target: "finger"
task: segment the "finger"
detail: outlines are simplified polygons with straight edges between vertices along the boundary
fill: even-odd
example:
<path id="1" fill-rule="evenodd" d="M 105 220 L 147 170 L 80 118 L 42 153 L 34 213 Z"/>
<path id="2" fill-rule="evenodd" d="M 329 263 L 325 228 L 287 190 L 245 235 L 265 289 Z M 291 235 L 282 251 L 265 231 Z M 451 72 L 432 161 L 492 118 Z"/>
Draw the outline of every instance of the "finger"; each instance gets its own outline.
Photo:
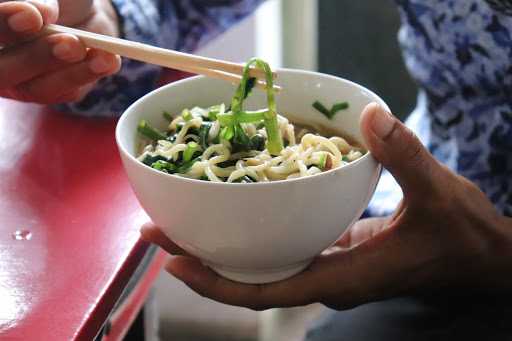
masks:
<path id="1" fill-rule="evenodd" d="M 56 22 L 58 15 L 58 5 L 57 0 L 32 0 L 27 2 L 15 1 L 11 1 L 0 3 L 0 43 L 6 44 L 15 41 L 17 38 L 24 37 L 39 31 L 44 25 Z"/>
<path id="2" fill-rule="evenodd" d="M 46 37 L 42 37 L 34 41 L 28 42 L 7 49 L 0 54 L 0 68 L 2 71 L 0 74 L 0 88 L 4 89 L 14 86 L 32 79 L 38 76 L 59 68 L 69 63 L 73 63 L 83 60 L 86 55 L 86 49 L 77 37 L 67 34 L 57 34 Z"/>
<path id="3" fill-rule="evenodd" d="M 405 196 L 414 194 L 424 197 L 425 193 L 432 189 L 439 180 L 441 166 L 425 148 L 421 143 L 414 133 L 393 116 L 376 103 L 372 103 L 365 108 L 361 117 L 361 129 L 367 145 L 369 149 L 377 160 L 379 160 L 393 175 L 402 188 Z"/>
<path id="4" fill-rule="evenodd" d="M 44 25 L 52 24 L 58 21 L 59 13 L 59 5 L 58 0 L 28 0 L 28 2 L 35 6 L 41 14 L 43 21 Z"/>
<path id="5" fill-rule="evenodd" d="M 163 249 L 170 254 L 175 255 L 188 255 L 188 253 L 177 245 L 172 241 L 157 227 L 151 223 L 147 223 L 141 227 L 141 237 L 143 240 L 159 245 Z"/>
<path id="6" fill-rule="evenodd" d="M 342 248 L 351 248 L 356 246 L 371 238 L 376 235 L 383 230 L 386 225 L 386 222 L 390 219 L 386 218 L 371 218 L 367 219 L 364 219 L 357 222 L 348 230 L 344 233 L 341 238 L 337 241 L 335 245 Z"/>
<path id="7" fill-rule="evenodd" d="M 417 269 L 411 265 L 416 263 L 415 248 L 394 234 L 391 229 L 386 229 L 359 245 L 351 249 L 338 249 L 334 252 L 320 256 L 304 271 L 288 279 L 274 283 L 255 285 L 237 283 L 221 277 L 200 262 L 197 258 L 179 256 L 172 258 L 166 266 L 166 270 L 201 295 L 223 303 L 259 310 L 278 307 L 288 307 L 305 305 L 319 301 L 334 309 L 347 309 L 370 301 L 392 297 L 406 291 L 409 283 L 402 277 L 409 275 L 408 271 Z"/>
<path id="8" fill-rule="evenodd" d="M 221 277 L 208 267 L 203 265 L 197 258 L 181 256 L 172 258 L 165 267 L 168 272 L 182 281 L 193 290 L 203 296 L 227 304 L 245 307 L 255 310 L 263 310 L 275 307 L 288 307 L 309 304 L 318 300 L 317 290 L 320 283 L 326 283 L 326 275 L 318 271 L 307 270 L 300 274 L 286 280 L 274 283 L 254 285 L 238 283 Z M 318 280 L 322 278 L 323 282 Z"/>
<path id="9" fill-rule="evenodd" d="M 110 75 L 118 71 L 121 64 L 119 56 L 96 50 L 90 50 L 85 61 L 75 64 L 70 65 L 57 71 L 31 80 L 16 87 L 21 93 L 25 100 L 39 103 L 48 104 L 56 103 L 56 100 L 64 94 L 68 93 L 70 89 L 76 89 Z"/>
<path id="10" fill-rule="evenodd" d="M 42 16 L 38 9 L 32 4 L 25 2 L 15 2 L 12 1 L 4 3 L 0 3 L 0 44 L 6 44 L 14 41 L 22 36 L 39 31 L 43 27 L 44 21 Z"/>

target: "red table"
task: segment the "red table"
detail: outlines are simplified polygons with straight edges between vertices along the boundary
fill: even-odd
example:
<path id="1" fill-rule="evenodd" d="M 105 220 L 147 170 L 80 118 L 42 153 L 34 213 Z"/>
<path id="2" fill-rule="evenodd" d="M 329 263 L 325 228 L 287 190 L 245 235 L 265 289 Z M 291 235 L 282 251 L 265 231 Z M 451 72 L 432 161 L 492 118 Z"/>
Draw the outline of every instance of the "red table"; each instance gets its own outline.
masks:
<path id="1" fill-rule="evenodd" d="M 149 247 L 139 239 L 139 226 L 148 219 L 139 206 L 133 194 L 121 165 L 114 139 L 115 120 L 109 119 L 88 119 L 53 113 L 44 107 L 0 99 L 0 340 L 90 340 L 97 334 L 130 277 Z M 144 294 L 160 269 L 164 256 L 159 251 L 148 271 L 142 290 L 133 301 L 142 304 Z M 130 316 L 134 316 L 136 309 L 132 307 Z"/>

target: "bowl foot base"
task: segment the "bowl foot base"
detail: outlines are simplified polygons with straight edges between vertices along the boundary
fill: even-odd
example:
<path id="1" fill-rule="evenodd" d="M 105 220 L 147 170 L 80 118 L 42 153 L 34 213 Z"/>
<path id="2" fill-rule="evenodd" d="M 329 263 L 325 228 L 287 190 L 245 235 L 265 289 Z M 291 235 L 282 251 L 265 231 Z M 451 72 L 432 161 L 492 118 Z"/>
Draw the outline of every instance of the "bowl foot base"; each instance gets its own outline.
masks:
<path id="1" fill-rule="evenodd" d="M 209 266 L 211 269 L 221 276 L 236 282 L 251 284 L 260 284 L 280 281 L 291 277 L 297 274 L 306 268 L 313 260 L 309 260 L 304 262 L 294 264 L 290 266 L 275 269 L 255 270 L 252 271 L 247 269 L 239 268 L 232 268 L 206 262 L 205 265 Z"/>

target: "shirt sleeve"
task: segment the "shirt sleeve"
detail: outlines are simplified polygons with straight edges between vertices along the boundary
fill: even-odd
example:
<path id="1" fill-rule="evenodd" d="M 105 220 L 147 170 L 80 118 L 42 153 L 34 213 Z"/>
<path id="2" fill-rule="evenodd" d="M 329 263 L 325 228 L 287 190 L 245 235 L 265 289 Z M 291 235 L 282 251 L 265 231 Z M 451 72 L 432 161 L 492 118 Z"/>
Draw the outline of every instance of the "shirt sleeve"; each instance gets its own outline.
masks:
<path id="1" fill-rule="evenodd" d="M 180 51 L 191 52 L 202 46 L 251 13 L 263 0 L 112 0 L 120 21 L 121 36 L 127 39 Z M 100 80 L 96 87 L 80 102 L 60 104 L 56 106 L 57 110 L 84 116 L 92 116 L 114 117 L 120 115 L 129 105 L 155 87 L 160 76 L 161 68 L 151 65 L 130 60 L 124 58 L 122 68 L 118 74 Z"/>

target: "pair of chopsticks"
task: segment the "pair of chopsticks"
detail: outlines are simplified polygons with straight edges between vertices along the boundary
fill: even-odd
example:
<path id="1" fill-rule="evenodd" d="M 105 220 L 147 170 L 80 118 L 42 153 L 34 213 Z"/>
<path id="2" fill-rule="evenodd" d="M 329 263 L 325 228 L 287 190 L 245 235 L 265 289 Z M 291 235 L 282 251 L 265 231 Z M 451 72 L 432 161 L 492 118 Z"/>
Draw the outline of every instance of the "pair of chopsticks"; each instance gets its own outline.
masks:
<path id="1" fill-rule="evenodd" d="M 98 49 L 132 59 L 148 63 L 214 78 L 224 80 L 236 84 L 240 83 L 242 73 L 244 66 L 239 64 L 175 51 L 127 40 L 89 32 L 60 25 L 50 24 L 43 29 L 43 34 L 65 33 L 75 35 L 88 47 Z M 257 69 L 250 69 L 250 76 L 258 79 L 256 86 L 262 88 L 266 87 L 264 71 Z M 274 89 L 280 90 L 280 87 L 274 85 Z"/>

